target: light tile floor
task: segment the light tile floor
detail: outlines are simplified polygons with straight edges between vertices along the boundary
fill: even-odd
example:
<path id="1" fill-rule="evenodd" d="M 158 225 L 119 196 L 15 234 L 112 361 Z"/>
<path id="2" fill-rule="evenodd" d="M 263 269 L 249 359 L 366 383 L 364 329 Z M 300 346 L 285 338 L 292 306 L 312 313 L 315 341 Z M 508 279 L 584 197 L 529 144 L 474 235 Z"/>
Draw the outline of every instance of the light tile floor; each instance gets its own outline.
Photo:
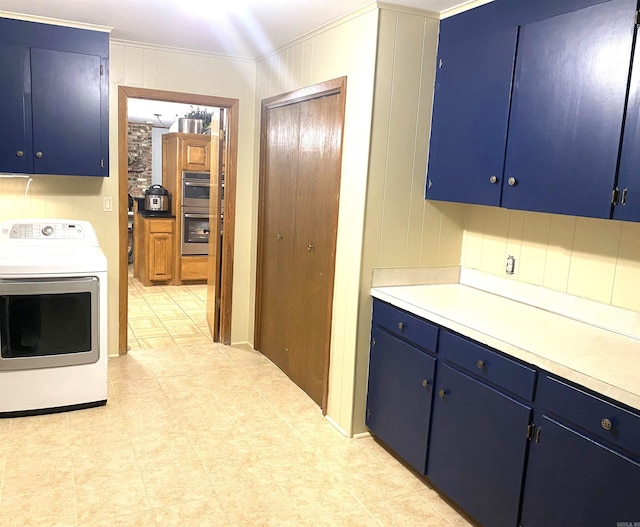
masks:
<path id="1" fill-rule="evenodd" d="M 261 354 L 245 347 L 222 346 L 211 342 L 204 317 L 206 286 L 143 288 L 137 280 L 131 279 L 129 333 L 131 353 L 109 360 L 109 399 L 106 407 L 44 416 L 0 420 L 0 526 L 7 527 L 245 526 L 376 526 L 467 527 L 471 525 L 422 480 L 414 475 L 371 438 L 347 439 L 340 434 L 323 418 L 318 407 L 274 365 Z"/>

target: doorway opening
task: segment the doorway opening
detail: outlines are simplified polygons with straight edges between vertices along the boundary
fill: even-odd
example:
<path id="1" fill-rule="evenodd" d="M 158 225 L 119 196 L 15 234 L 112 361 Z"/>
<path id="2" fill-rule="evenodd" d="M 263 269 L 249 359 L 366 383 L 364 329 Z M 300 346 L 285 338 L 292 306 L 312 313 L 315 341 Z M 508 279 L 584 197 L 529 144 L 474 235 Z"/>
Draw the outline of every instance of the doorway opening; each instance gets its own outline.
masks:
<path id="1" fill-rule="evenodd" d="M 208 261 L 209 277 L 216 272 L 219 280 L 207 280 L 207 322 L 214 340 L 229 344 L 231 340 L 231 321 L 236 188 L 238 133 L 238 99 L 120 86 L 118 90 L 118 119 L 119 187 L 118 191 L 119 213 L 119 339 L 118 348 L 121 355 L 127 353 L 128 295 L 128 271 L 129 253 L 128 230 L 129 223 L 128 144 L 128 109 L 129 99 L 139 99 L 187 104 L 206 107 L 216 107 L 224 110 L 226 115 L 226 151 L 224 220 L 222 231 L 221 260 L 217 271 L 215 262 Z"/>

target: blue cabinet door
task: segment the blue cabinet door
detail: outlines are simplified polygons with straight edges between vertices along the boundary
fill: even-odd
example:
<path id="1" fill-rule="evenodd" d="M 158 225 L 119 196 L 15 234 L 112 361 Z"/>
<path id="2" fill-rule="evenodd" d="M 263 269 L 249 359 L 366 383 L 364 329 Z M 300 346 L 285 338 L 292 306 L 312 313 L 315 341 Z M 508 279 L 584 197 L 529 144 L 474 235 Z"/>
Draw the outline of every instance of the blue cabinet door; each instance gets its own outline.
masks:
<path id="1" fill-rule="evenodd" d="M 26 99 L 28 95 L 25 91 L 25 82 L 29 85 L 29 50 L 20 46 L 0 45 L 0 63 L 2 70 L 0 77 L 0 138 L 0 172 L 17 173 L 27 173 L 32 172 L 33 162 L 31 147 L 31 123 L 30 100 Z"/>
<path id="2" fill-rule="evenodd" d="M 547 416 L 543 416 L 540 426 L 540 439 L 531 446 L 524 493 L 521 527 L 564 527 L 571 525 L 590 527 L 629 525 L 640 520 L 640 464 L 617 453 Z"/>
<path id="3" fill-rule="evenodd" d="M 426 199 L 430 199 L 499 206 L 501 197 L 501 184 L 503 169 L 517 36 L 517 26 L 491 33 L 460 40 L 441 40 L 438 56 L 427 179 Z"/>
<path id="4" fill-rule="evenodd" d="M 494 527 L 513 527 L 517 524 L 528 441 L 526 437 L 532 411 L 530 407 L 515 400 L 446 364 L 439 365 L 433 413 L 432 430 L 427 469 L 427 475 L 437 487 L 462 507 L 465 511 L 482 525 Z"/>
<path id="5" fill-rule="evenodd" d="M 102 151 L 101 100 L 101 60 L 100 56 L 31 48 L 31 83 L 32 95 L 34 172 L 40 174 L 86 175 L 103 175 L 106 155 Z"/>
<path id="6" fill-rule="evenodd" d="M 419 473 L 424 474 L 431 412 L 431 405 L 436 359 L 378 328 L 374 327 L 371 337 L 366 425 L 374 435 L 378 437 Z"/>
<path id="7" fill-rule="evenodd" d="M 617 186 L 620 193 L 617 203 L 614 208 L 613 218 L 619 220 L 640 221 L 640 92 L 640 50 L 636 48 L 634 55 L 627 110 L 623 135 L 620 163 Z"/>
<path id="8" fill-rule="evenodd" d="M 636 0 L 614 0 L 523 26 L 520 30 L 503 187 L 502 205 L 509 208 L 604 218 L 609 218 L 611 213 L 611 193 L 614 186 L 635 24 Z"/>

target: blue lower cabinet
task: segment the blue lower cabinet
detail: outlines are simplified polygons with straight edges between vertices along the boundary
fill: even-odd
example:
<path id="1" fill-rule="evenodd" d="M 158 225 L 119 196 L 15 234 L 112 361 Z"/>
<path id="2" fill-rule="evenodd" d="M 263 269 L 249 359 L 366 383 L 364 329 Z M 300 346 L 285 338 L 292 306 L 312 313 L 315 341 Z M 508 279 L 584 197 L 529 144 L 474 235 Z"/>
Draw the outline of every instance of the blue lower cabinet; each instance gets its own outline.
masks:
<path id="1" fill-rule="evenodd" d="M 435 358 L 377 327 L 374 327 L 371 337 L 366 423 L 371 432 L 422 475 L 425 471 L 434 376 L 436 362 Z"/>
<path id="2" fill-rule="evenodd" d="M 536 397 L 535 432 L 530 451 L 524 492 L 521 527 L 563 527 L 569 524 L 584 527 L 631 525 L 640 521 L 640 414 L 552 376 L 548 375 L 540 378 Z"/>
<path id="3" fill-rule="evenodd" d="M 517 525 L 523 478 L 528 446 L 527 431 L 531 420 L 532 408 L 447 364 L 441 364 L 439 368 L 433 412 L 432 429 L 427 470 L 427 475 L 440 490 L 448 496 L 480 524 L 489 527 L 513 527 Z"/>

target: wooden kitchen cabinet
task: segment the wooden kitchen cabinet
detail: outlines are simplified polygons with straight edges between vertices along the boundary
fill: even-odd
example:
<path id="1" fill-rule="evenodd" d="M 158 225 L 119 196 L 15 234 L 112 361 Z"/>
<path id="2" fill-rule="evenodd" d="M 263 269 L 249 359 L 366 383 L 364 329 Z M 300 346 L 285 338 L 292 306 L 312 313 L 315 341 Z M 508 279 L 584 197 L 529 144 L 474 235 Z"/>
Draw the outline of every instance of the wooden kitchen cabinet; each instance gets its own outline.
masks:
<path id="1" fill-rule="evenodd" d="M 210 147 L 211 141 L 209 136 L 195 135 L 184 136 L 182 147 L 182 167 L 184 170 L 203 171 L 210 171 Z"/>
<path id="2" fill-rule="evenodd" d="M 438 351 L 441 357 L 437 376 L 427 474 L 436 486 L 462 507 L 465 511 L 482 525 L 494 527 L 514 527 L 517 523 L 528 447 L 527 432 L 532 421 L 532 397 L 537 373 L 530 368 L 500 355 L 483 346 L 447 331 L 442 331 Z"/>
<path id="3" fill-rule="evenodd" d="M 538 385 L 535 440 L 531 444 L 525 487 L 521 523 L 521 527 L 565 527 L 569 518 L 571 524 L 586 527 L 598 527 L 636 521 L 640 518 L 640 501 L 637 496 L 640 485 L 640 415 L 618 406 L 552 376 L 542 376 Z"/>
<path id="4" fill-rule="evenodd" d="M 180 285 L 184 282 L 202 282 L 207 280 L 207 255 L 183 255 L 181 246 L 184 226 L 182 213 L 183 199 L 182 172 L 187 171 L 206 172 L 210 174 L 211 136 L 200 134 L 171 133 L 163 135 L 163 155 L 163 186 L 171 193 L 171 211 L 175 218 L 175 231 L 173 256 L 175 273 L 174 280 L 175 285 Z"/>
<path id="5" fill-rule="evenodd" d="M 436 359 L 408 339 L 420 335 L 427 337 L 419 340 L 421 347 L 426 344 L 431 353 L 435 352 L 438 328 L 431 324 L 376 300 L 374 304 L 373 327 L 371 337 L 366 419 L 366 424 L 372 433 L 379 438 L 417 471 L 421 474 L 425 473 Z"/>
<path id="6" fill-rule="evenodd" d="M 438 56 L 426 195 L 428 199 L 495 205 L 516 209 L 604 218 L 610 218 L 618 152 L 620 144 L 635 24 L 636 0 L 565 0 L 561 2 L 527 2 L 523 0 L 499 0 L 442 21 Z"/>
<path id="7" fill-rule="evenodd" d="M 137 212 L 134 217 L 134 276 L 138 278 L 144 286 L 155 285 L 159 283 L 171 283 L 174 279 L 174 238 L 175 218 L 144 217 Z"/>
<path id="8" fill-rule="evenodd" d="M 3 125 L 0 131 L 0 172 L 71 175 L 108 176 L 108 33 L 0 18 L 0 63 L 3 73 L 0 79 L 0 113 L 3 117 Z"/>

